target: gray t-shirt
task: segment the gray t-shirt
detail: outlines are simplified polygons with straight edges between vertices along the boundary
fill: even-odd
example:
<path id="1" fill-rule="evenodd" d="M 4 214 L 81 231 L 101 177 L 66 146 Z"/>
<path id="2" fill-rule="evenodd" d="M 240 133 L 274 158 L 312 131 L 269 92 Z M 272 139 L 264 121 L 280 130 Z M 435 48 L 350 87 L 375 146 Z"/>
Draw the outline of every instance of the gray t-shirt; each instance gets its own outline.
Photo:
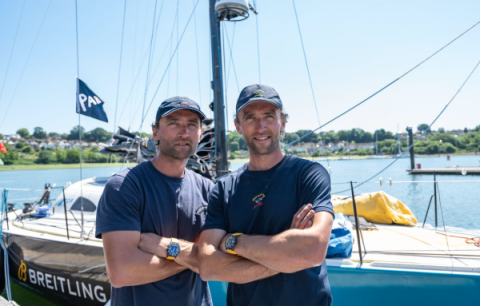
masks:
<path id="1" fill-rule="evenodd" d="M 138 231 L 144 233 L 154 233 L 164 237 L 173 237 L 189 241 L 194 241 L 204 225 L 209 195 L 214 183 L 186 168 L 184 178 L 170 178 L 160 172 L 148 161 L 114 175 L 109 179 L 98 205 L 96 224 L 96 237 L 100 239 L 102 233 L 114 231 Z M 145 285 L 117 288 L 112 288 L 112 306 L 124 305 L 128 306 L 139 305 L 143 306 L 154 305 L 196 305 L 200 306 L 212 305 L 211 295 L 207 283 L 201 280 L 200 275 L 190 270 L 186 270 L 169 278 Z"/>

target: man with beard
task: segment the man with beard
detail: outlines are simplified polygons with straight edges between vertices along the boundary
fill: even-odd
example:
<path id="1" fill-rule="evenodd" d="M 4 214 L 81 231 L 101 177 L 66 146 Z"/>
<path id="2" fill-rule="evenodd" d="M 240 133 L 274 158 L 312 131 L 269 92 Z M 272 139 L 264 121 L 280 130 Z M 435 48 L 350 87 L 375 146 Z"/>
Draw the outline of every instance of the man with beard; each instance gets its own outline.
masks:
<path id="1" fill-rule="evenodd" d="M 281 150 L 280 140 L 284 132 L 287 118 L 279 95 L 273 88 L 263 85 L 252 85 L 243 89 L 237 102 L 235 124 L 237 132 L 242 134 L 249 149 L 250 162 L 238 171 L 219 181 L 213 189 L 209 200 L 207 218 L 199 243 L 199 270 L 203 280 L 228 281 L 227 305 L 331 305 L 332 301 L 325 260 L 332 224 L 334 218 L 330 193 L 330 179 L 327 171 L 319 164 L 284 154 Z M 292 229 L 290 225 L 291 215 L 305 203 L 309 203 L 306 208 L 314 210 L 313 225 L 305 230 Z"/>
<path id="2" fill-rule="evenodd" d="M 152 305 L 213 305 L 207 283 L 202 281 L 198 273 L 197 253 L 199 248 L 194 242 L 205 221 L 205 211 L 209 194 L 213 186 L 212 182 L 186 168 L 189 156 L 194 153 L 202 136 L 203 130 L 202 121 L 205 117 L 197 103 L 185 97 L 174 97 L 163 102 L 158 109 L 155 122 L 152 126 L 153 138 L 159 142 L 157 156 L 150 161 L 145 162 L 116 174 L 109 179 L 98 206 L 96 224 L 96 237 L 103 239 L 105 257 L 108 276 L 113 287 L 111 301 L 113 306 Z"/>

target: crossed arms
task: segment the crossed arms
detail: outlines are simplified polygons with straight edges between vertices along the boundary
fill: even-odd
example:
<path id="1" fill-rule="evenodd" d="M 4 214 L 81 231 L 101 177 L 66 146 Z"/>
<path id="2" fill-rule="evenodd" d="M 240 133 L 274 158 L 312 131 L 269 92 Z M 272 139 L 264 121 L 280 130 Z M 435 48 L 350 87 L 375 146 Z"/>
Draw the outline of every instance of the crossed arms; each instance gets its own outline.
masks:
<path id="1" fill-rule="evenodd" d="M 208 266 L 217 264 L 221 267 L 232 265 L 239 270 L 236 278 L 241 279 L 243 274 L 244 283 L 271 276 L 280 273 L 265 266 L 246 259 L 219 251 L 218 247 L 225 235 L 225 231 L 208 230 L 208 235 L 202 235 L 202 239 L 208 238 L 212 242 L 216 242 L 214 252 L 219 261 L 215 262 L 216 258 L 211 258 L 211 254 L 199 256 L 199 246 L 194 242 L 179 240 L 181 252 L 173 261 L 165 259 L 167 255 L 165 249 L 170 242 L 170 238 L 162 237 L 152 233 L 142 233 L 135 231 L 115 231 L 102 233 L 107 272 L 112 285 L 116 288 L 146 284 L 162 280 L 189 269 L 197 273 L 201 272 L 200 258 L 203 258 L 203 264 L 209 264 L 202 269 L 206 272 L 217 271 L 220 267 L 209 268 Z M 292 227 L 296 231 L 305 231 L 311 228 L 316 221 L 311 222 L 314 215 L 310 205 L 305 205 L 293 216 Z M 213 238 L 210 233 L 215 231 Z M 208 277 L 201 274 L 202 278 Z"/>
<path id="2" fill-rule="evenodd" d="M 333 220 L 332 213 L 322 211 L 315 214 L 313 218 L 313 224 L 310 228 L 301 229 L 293 227 L 286 231 L 273 236 L 260 236 L 242 235 L 238 236 L 236 245 L 234 250 L 239 256 L 226 253 L 224 241 L 227 233 L 223 230 L 217 229 L 205 230 L 201 235 L 199 245 L 199 266 L 200 274 L 203 280 L 214 280 L 237 283 L 245 283 L 269 277 L 279 273 L 292 273 L 322 264 L 325 258 Z"/>

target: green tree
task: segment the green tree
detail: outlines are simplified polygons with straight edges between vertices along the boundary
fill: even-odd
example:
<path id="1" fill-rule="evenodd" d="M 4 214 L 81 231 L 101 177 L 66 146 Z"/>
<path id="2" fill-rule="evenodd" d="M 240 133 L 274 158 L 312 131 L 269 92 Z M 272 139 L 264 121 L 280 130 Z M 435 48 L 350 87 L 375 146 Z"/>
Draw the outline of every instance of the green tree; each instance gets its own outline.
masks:
<path id="1" fill-rule="evenodd" d="M 15 151 L 14 151 L 13 147 L 7 144 L 4 144 L 6 149 L 8 153 L 5 154 L 5 153 L 0 152 L 0 159 L 2 159 L 5 165 L 10 165 L 16 163 L 14 162 L 18 160 L 18 153 Z"/>
<path id="2" fill-rule="evenodd" d="M 67 137 L 68 140 L 79 140 L 79 126 L 77 125 L 78 126 L 74 126 L 70 132 L 70 133 Z M 80 126 L 80 131 L 82 139 L 85 139 L 85 130 L 84 128 Z"/>
<path id="3" fill-rule="evenodd" d="M 233 152 L 231 152 L 229 158 L 229 159 L 234 160 L 232 159 L 236 159 L 236 154 Z"/>
<path id="4" fill-rule="evenodd" d="M 438 131 L 440 133 L 445 133 L 445 129 L 443 128 L 439 128 Z"/>
<path id="5" fill-rule="evenodd" d="M 20 128 L 22 129 L 17 130 L 16 134 L 20 135 L 21 137 L 25 139 L 30 138 L 30 135 L 28 129 L 24 128 Z"/>
<path id="6" fill-rule="evenodd" d="M 49 135 L 48 136 L 52 138 L 56 138 L 55 137 L 60 135 L 60 134 L 55 132 L 51 132 L 47 134 Z"/>
<path id="7" fill-rule="evenodd" d="M 429 125 L 425 123 L 421 123 L 423 124 L 419 124 L 417 127 L 417 129 L 418 131 L 423 133 L 425 131 L 429 129 Z"/>
<path id="8" fill-rule="evenodd" d="M 67 154 L 66 150 L 62 149 L 57 149 L 56 152 L 55 157 L 56 161 L 61 163 L 65 162 L 67 155 Z"/>
<path id="9" fill-rule="evenodd" d="M 22 141 L 18 141 L 15 145 L 15 148 L 18 149 L 22 149 L 25 145 L 26 144 Z"/>
<path id="10" fill-rule="evenodd" d="M 64 133 L 63 133 L 60 135 L 61 139 L 67 140 L 69 135 L 70 134 Z"/>
<path id="11" fill-rule="evenodd" d="M 47 137 L 47 133 L 42 129 L 44 128 L 39 127 L 35 127 L 34 130 L 33 136 L 37 139 L 46 139 Z"/>
<path id="12" fill-rule="evenodd" d="M 40 152 L 37 161 L 36 159 L 36 163 L 43 164 L 48 164 L 54 161 L 55 157 L 53 152 L 48 150 L 44 150 Z"/>
<path id="13" fill-rule="evenodd" d="M 24 153 L 31 154 L 35 152 L 35 150 L 30 146 L 27 146 L 23 147 L 21 151 Z"/>
<path id="14" fill-rule="evenodd" d="M 102 128 L 97 128 L 85 134 L 85 140 L 91 142 L 103 142 L 107 141 L 112 137 L 112 133 L 109 132 Z M 150 137 L 150 134 L 143 135 L 142 133 L 142 138 L 145 137 Z M 78 134 L 78 130 L 77 128 L 77 132 Z"/>
<path id="15" fill-rule="evenodd" d="M 4 138 L 3 134 L 0 134 L 0 140 L 3 140 Z"/>
<path id="16" fill-rule="evenodd" d="M 80 154 L 78 149 L 71 149 L 73 150 L 68 150 L 66 156 L 65 163 L 79 163 L 80 161 Z"/>
<path id="17" fill-rule="evenodd" d="M 232 142 L 230 145 L 230 151 L 233 152 L 238 151 L 239 149 L 239 143 L 237 142 Z"/>
<path id="18" fill-rule="evenodd" d="M 312 157 L 320 157 L 320 152 L 318 151 L 314 151 L 312 155 Z"/>

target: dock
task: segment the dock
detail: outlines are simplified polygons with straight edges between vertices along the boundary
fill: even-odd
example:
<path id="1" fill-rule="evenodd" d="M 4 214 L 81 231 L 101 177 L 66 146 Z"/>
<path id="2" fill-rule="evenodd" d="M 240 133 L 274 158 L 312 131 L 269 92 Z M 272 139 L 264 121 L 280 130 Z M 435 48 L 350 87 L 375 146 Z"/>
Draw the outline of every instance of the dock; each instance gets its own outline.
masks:
<path id="1" fill-rule="evenodd" d="M 466 167 L 456 166 L 454 167 L 432 168 L 416 169 L 410 170 L 406 170 L 411 174 L 427 174 L 431 175 L 435 174 L 444 175 L 480 175 L 480 167 Z"/>

